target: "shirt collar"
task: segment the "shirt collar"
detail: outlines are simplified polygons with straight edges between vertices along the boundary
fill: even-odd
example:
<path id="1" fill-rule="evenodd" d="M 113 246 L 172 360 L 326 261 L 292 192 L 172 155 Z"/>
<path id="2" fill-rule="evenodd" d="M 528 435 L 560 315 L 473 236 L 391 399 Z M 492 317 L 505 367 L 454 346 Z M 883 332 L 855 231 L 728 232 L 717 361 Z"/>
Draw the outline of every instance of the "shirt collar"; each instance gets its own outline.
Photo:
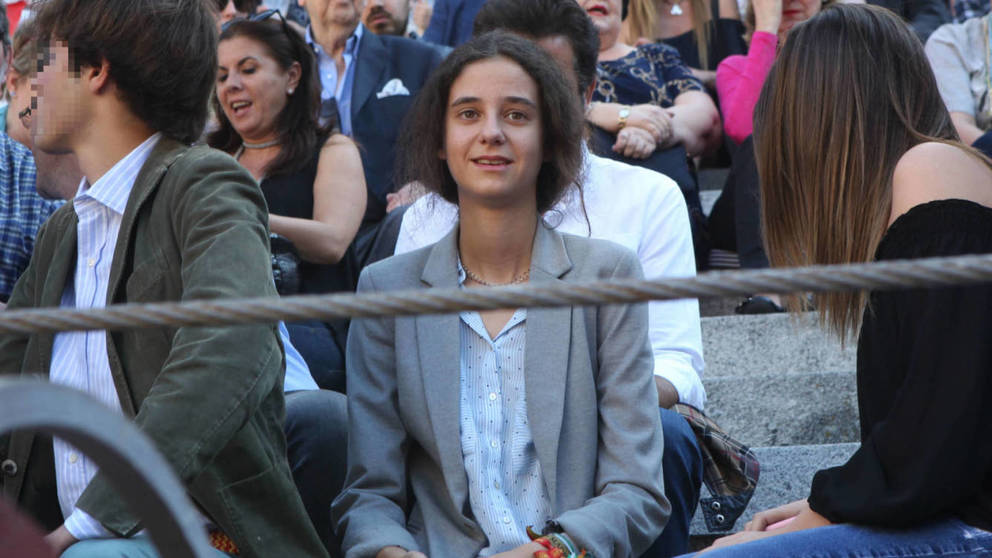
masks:
<path id="1" fill-rule="evenodd" d="M 123 215 L 131 191 L 139 173 L 161 136 L 161 132 L 157 132 L 148 138 L 117 163 L 94 183 L 90 186 L 87 177 L 82 178 L 76 198 L 90 198 L 104 205 L 119 214 Z"/>
<path id="2" fill-rule="evenodd" d="M 346 41 L 345 50 L 345 54 L 353 55 L 357 50 L 358 45 L 364 33 L 364 25 L 360 22 Z M 312 33 L 312 25 L 308 25 L 306 30 L 305 39 L 307 43 L 314 51 L 318 56 L 327 54 L 319 43 L 315 39 Z"/>

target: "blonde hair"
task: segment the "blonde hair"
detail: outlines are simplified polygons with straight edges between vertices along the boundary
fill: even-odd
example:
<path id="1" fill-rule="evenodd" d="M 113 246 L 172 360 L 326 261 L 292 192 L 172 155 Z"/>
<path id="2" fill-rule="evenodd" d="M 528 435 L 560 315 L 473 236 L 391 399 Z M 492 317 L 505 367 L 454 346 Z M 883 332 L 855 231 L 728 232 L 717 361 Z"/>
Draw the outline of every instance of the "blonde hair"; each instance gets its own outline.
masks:
<path id="1" fill-rule="evenodd" d="M 767 253 L 773 266 L 797 266 L 867 262 L 872 260 L 890 219 L 893 171 L 900 158 L 916 144 L 932 141 L 949 143 L 976 154 L 958 140 L 919 40 L 898 18 L 885 9 L 864 5 L 836 5 L 792 29 L 765 84 L 755 111 L 755 151 L 761 186 L 762 225 Z M 867 292 L 831 293 L 815 295 L 821 321 L 844 339 L 859 328 L 867 299 Z M 803 302 L 798 296 L 786 302 L 793 311 Z"/>
<path id="2" fill-rule="evenodd" d="M 645 37 L 656 40 L 655 29 L 658 19 L 659 4 L 663 0 L 631 0 L 629 6 L 629 12 L 626 20 L 629 30 L 628 43 L 633 44 L 639 37 Z M 692 7 L 692 25 L 698 51 L 701 69 L 709 69 L 708 46 L 710 35 L 710 28 L 708 24 L 712 18 L 709 5 L 707 0 L 688 0 Z"/>

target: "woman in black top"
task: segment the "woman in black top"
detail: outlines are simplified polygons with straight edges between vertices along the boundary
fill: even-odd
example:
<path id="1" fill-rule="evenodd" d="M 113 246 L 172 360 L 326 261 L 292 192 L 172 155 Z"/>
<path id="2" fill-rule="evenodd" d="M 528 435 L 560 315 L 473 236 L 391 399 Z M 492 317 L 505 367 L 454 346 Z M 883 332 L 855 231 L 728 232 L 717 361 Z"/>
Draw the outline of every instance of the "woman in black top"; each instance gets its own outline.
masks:
<path id="1" fill-rule="evenodd" d="M 345 136 L 319 124 L 320 86 L 315 71 L 314 56 L 301 35 L 286 24 L 271 17 L 279 13 L 273 10 L 244 19 L 235 19 L 223 25 L 218 47 L 219 69 L 214 104 L 220 127 L 208 137 L 208 143 L 233 155 L 259 182 L 270 210 L 269 225 L 272 232 L 288 239 L 299 254 L 300 293 L 317 293 L 353 289 L 347 268 L 349 249 L 365 212 L 366 190 L 360 156 L 353 142 Z M 343 371 L 343 327 L 330 331 L 320 321 L 288 325 L 292 340 L 311 366 L 311 373 L 322 387 L 343 388 L 340 375 L 324 378 L 328 369 Z"/>
<path id="2" fill-rule="evenodd" d="M 768 255 L 775 266 L 845 263 L 992 252 L 992 162 L 959 142 L 918 40 L 894 14 L 873 6 L 837 5 L 792 30 L 765 85 L 755 116 L 755 137 Z M 992 345 L 992 285 L 864 293 L 832 293 L 816 297 L 815 303 L 827 323 L 842 336 L 859 328 L 857 371 L 862 444 L 846 464 L 817 472 L 808 498 L 756 515 L 743 532 L 716 541 L 712 557 L 988 556 L 992 551 Z"/>

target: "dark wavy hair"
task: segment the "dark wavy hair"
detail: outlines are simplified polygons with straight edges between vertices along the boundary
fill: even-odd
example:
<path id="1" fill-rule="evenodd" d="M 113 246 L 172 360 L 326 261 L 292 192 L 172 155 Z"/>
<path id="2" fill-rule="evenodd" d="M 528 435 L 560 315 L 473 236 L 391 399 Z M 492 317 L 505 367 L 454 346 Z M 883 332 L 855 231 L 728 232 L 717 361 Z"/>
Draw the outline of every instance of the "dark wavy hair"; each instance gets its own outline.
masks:
<path id="1" fill-rule="evenodd" d="M 550 0 L 487 0 L 480 9 L 474 21 L 473 34 L 478 35 L 497 30 L 518 34 L 534 40 L 558 36 L 564 36 L 573 50 L 574 68 L 580 95 L 585 95 L 586 90 L 595 80 L 599 49 L 599 36 L 588 14 L 574 1 Z"/>
<path id="2" fill-rule="evenodd" d="M 404 182 L 418 181 L 451 203 L 458 203 L 457 185 L 445 162 L 437 156 L 444 144 L 447 107 L 452 85 L 467 65 L 496 57 L 505 57 L 517 63 L 537 84 L 539 90 L 543 140 L 544 161 L 537 177 L 537 209 L 541 214 L 552 208 L 570 185 L 577 184 L 582 162 L 581 148 L 583 125 L 583 117 L 579 99 L 555 61 L 532 41 L 497 30 L 475 38 L 455 49 L 434 72 L 421 90 L 407 117 L 401 138 L 402 176 Z"/>
<path id="3" fill-rule="evenodd" d="M 329 131 L 336 126 L 336 122 L 329 122 L 322 128 L 319 123 L 320 97 L 320 84 L 317 78 L 315 57 L 302 36 L 276 17 L 260 21 L 251 21 L 247 19 L 236 19 L 231 21 L 220 35 L 220 41 L 241 37 L 253 40 L 264 46 L 267 52 L 284 71 L 288 71 L 294 62 L 299 62 L 301 69 L 300 80 L 295 90 L 278 116 L 277 130 L 282 139 L 280 152 L 264 171 L 269 175 L 284 174 L 294 172 L 304 167 L 311 159 L 321 140 L 329 135 Z M 215 91 L 212 100 L 219 127 L 207 137 L 208 145 L 232 154 L 242 144 L 242 139 L 226 116 Z"/>
<path id="4" fill-rule="evenodd" d="M 99 67 L 104 59 L 109 63 L 109 76 L 127 107 L 149 127 L 183 143 L 192 143 L 201 135 L 207 116 L 208 102 L 217 72 L 217 40 L 216 23 L 209 5 L 202 0 L 41 0 L 35 2 L 37 35 L 42 47 L 56 40 L 66 41 L 75 71 L 84 66 Z"/>

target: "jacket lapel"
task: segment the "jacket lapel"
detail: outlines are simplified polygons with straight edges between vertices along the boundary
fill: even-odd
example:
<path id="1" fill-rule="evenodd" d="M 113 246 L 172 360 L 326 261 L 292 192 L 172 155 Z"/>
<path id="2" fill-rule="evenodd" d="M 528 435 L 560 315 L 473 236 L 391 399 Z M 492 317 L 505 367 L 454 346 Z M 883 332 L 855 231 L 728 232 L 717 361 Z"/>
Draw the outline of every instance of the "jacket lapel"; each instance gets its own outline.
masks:
<path id="1" fill-rule="evenodd" d="M 188 148 L 169 138 L 161 137 L 139 172 L 127 202 L 117 239 L 108 284 L 106 304 L 111 305 L 117 300 L 127 301 L 117 296 L 125 283 L 125 272 L 130 272 L 131 253 L 134 242 L 136 219 L 142 207 L 148 200 L 159 184 L 171 163 Z M 133 418 L 137 411 L 135 402 L 121 364 L 111 332 L 106 331 L 108 358 L 117 393 L 125 416 Z"/>
<path id="2" fill-rule="evenodd" d="M 351 112 L 352 122 L 356 121 L 358 113 L 368 100 L 382 80 L 382 74 L 386 70 L 389 53 L 384 44 L 378 36 L 366 28 L 363 31 L 360 43 L 358 56 L 354 63 L 355 68 L 351 102 Z"/>
<path id="3" fill-rule="evenodd" d="M 38 302 L 38 307 L 59 307 L 67 282 L 74 282 L 75 267 L 77 256 L 77 227 L 78 219 L 73 209 L 72 217 L 53 253 L 46 273 L 51 280 L 44 281 Z M 50 370 L 54 339 L 54 334 L 45 334 L 39 335 L 39 353 L 43 361 L 38 369 L 46 371 Z"/>
<path id="4" fill-rule="evenodd" d="M 460 316 L 455 313 L 440 315 L 421 315 L 416 318 L 419 356 L 429 413 L 445 482 L 457 511 L 465 516 L 468 500 L 467 483 L 460 437 Z M 421 279 L 427 286 L 437 288 L 458 288 L 457 263 L 457 250 L 458 226 L 435 245 L 428 258 Z"/>
<path id="5" fill-rule="evenodd" d="M 535 448 L 547 486 L 548 495 L 554 507 L 552 511 L 558 513 L 556 486 L 558 446 L 564 409 L 565 388 L 567 379 L 572 315 L 572 307 L 536 308 L 528 309 L 526 321 L 525 378 L 527 413 Z M 571 269 L 572 265 L 566 251 L 562 236 L 539 223 L 536 234 L 529 281 L 533 283 L 560 283 L 561 277 Z"/>

